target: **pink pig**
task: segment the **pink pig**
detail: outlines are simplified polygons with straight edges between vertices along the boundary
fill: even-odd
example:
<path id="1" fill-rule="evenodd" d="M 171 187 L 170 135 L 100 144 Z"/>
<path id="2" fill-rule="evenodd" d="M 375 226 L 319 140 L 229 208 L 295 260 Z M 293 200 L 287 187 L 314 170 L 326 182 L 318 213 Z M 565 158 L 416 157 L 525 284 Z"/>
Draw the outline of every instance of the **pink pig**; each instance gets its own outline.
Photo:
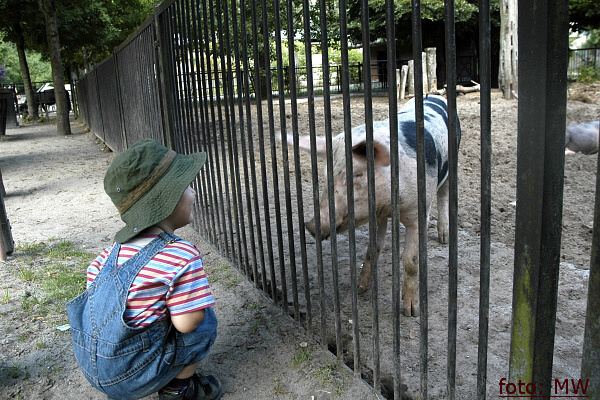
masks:
<path id="1" fill-rule="evenodd" d="M 402 257 L 404 276 L 402 294 L 404 316 L 419 316 L 418 275 L 418 212 L 415 115 L 415 106 L 413 98 L 398 112 L 399 140 L 399 169 L 400 219 L 406 230 L 406 242 Z M 437 191 L 438 223 L 438 240 L 442 243 L 447 243 L 449 230 L 448 223 L 448 153 L 447 104 L 445 98 L 438 96 L 429 96 L 424 98 L 426 179 L 426 200 L 428 217 L 432 202 Z M 375 181 L 377 220 L 377 258 L 383 248 L 388 219 L 391 215 L 390 137 L 389 121 L 374 121 Z M 353 174 L 356 227 L 369 221 L 365 125 L 352 128 L 353 164 Z M 335 211 L 336 234 L 348 230 L 347 180 L 346 171 L 344 132 L 332 138 Z M 330 236 L 329 206 L 327 189 L 321 194 L 319 219 L 323 241 Z M 370 248 L 369 248 L 359 277 L 358 286 L 359 293 L 365 292 L 369 287 L 371 275 Z M 317 156 L 327 157 L 324 137 L 317 137 Z M 310 136 L 300 136 L 300 149 L 310 152 Z M 315 217 L 304 225 L 314 237 L 315 233 Z M 287 144 L 293 144 L 293 137 L 290 133 Z M 458 123 L 458 134 L 460 140 L 460 127 Z"/>

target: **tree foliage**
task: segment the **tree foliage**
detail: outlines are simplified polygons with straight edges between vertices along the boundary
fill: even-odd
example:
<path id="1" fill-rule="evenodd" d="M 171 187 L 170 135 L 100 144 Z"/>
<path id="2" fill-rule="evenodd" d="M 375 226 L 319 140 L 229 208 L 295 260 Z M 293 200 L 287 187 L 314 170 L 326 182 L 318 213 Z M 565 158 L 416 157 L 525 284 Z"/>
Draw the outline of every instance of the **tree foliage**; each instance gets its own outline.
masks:
<path id="1" fill-rule="evenodd" d="M 23 83 L 20 69 L 19 60 L 16 48 L 14 43 L 2 42 L 0 38 L 0 63 L 5 65 L 7 72 L 5 82 L 16 83 Z M 41 54 L 34 51 L 26 51 L 27 58 L 32 82 L 47 82 L 52 80 L 52 77 L 50 64 L 47 60 L 43 60 Z"/>
<path id="2" fill-rule="evenodd" d="M 569 19 L 572 29 L 578 31 L 586 31 L 600 28 L 600 2 L 597 0 L 569 0 Z"/>
<path id="3" fill-rule="evenodd" d="M 74 70 L 88 62 L 93 63 L 101 61 L 152 13 L 157 0 L 55 0 L 58 28 L 61 41 L 61 54 L 64 66 Z M 19 29 L 24 33 L 26 49 L 40 53 L 44 59 L 49 59 L 44 18 L 35 0 L 3 0 L 0 4 L 0 32 L 4 33 L 4 41 L 16 43 Z M 84 54 L 88 55 L 89 59 L 84 60 Z"/>
<path id="4" fill-rule="evenodd" d="M 369 30 L 371 41 L 386 37 L 386 7 L 385 0 L 369 0 Z M 411 0 L 395 0 L 394 5 L 395 10 L 396 32 L 396 36 L 401 43 L 411 37 L 412 5 Z M 361 4 L 360 0 L 348 0 L 348 29 L 351 39 L 356 43 L 360 43 L 362 39 L 361 10 Z M 433 22 L 444 21 L 445 6 L 443 0 L 421 0 L 421 17 L 425 26 L 429 22 Z M 477 10 L 477 6 L 465 0 L 457 0 L 455 3 L 455 19 L 457 24 L 464 23 L 476 16 Z"/>

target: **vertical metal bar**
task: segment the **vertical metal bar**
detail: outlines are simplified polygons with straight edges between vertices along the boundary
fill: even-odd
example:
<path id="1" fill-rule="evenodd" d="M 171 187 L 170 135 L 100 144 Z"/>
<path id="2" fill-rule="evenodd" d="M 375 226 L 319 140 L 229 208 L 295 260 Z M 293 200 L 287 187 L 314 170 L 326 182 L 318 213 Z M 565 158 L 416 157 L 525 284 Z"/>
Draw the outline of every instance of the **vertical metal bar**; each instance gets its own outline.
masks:
<path id="1" fill-rule="evenodd" d="M 220 42 L 226 45 L 221 47 L 222 72 L 228 75 L 226 89 L 228 95 L 226 112 L 227 118 L 227 137 L 229 160 L 231 174 L 233 197 L 231 206 L 234 208 L 235 235 L 237 244 L 237 261 L 238 267 L 247 276 L 249 276 L 248 265 L 248 256 L 244 217 L 244 209 L 241 197 L 241 174 L 239 162 L 237 133 L 235 128 L 236 124 L 235 112 L 234 81 L 233 76 L 234 72 L 231 55 L 238 54 L 237 49 L 235 53 L 231 50 L 232 42 L 230 35 L 230 29 L 224 29 L 224 26 L 228 27 L 232 26 L 229 22 L 229 12 L 227 6 L 227 0 L 223 0 L 223 19 L 219 18 L 219 22 Z M 234 40 L 234 47 L 239 46 L 237 26 L 237 21 L 234 21 L 233 28 Z M 238 101 L 241 106 L 241 84 L 238 88 Z M 234 241 L 232 232 L 231 240 L 233 245 Z M 227 66 L 225 66 L 225 59 L 227 59 Z M 223 32 L 226 34 L 223 39 Z M 239 68 L 237 70 L 238 75 L 239 77 Z M 240 113 L 240 122 L 242 117 Z M 225 51 L 228 56 L 225 56 Z"/>
<path id="2" fill-rule="evenodd" d="M 240 5 L 240 18 L 242 25 L 243 62 L 244 68 L 244 82 L 246 114 L 247 121 L 246 122 L 247 136 L 242 129 L 242 150 L 244 155 L 249 154 L 250 174 L 248 173 L 246 157 L 244 157 L 245 166 L 246 188 L 246 192 L 249 216 L 249 228 L 251 241 L 254 245 L 252 249 L 254 260 L 254 283 L 258 286 L 259 280 L 258 265 L 260 260 L 262 284 L 263 291 L 267 291 L 264 254 L 262 242 L 262 229 L 256 229 L 256 242 L 254 238 L 255 226 L 261 227 L 256 172 L 256 165 L 255 160 L 252 127 L 251 102 L 249 73 L 250 74 L 248 46 L 247 40 L 246 9 L 246 5 L 245 0 L 241 0 Z M 251 197 L 253 201 L 255 220 L 254 226 L 251 218 L 252 214 Z M 259 259 L 256 255 L 256 247 L 259 251 Z M 246 151 L 246 137 L 248 140 L 248 148 Z M 251 185 L 248 178 L 249 174 L 251 178 Z M 252 187 L 252 193 L 249 191 Z"/>
<path id="3" fill-rule="evenodd" d="M 203 114 L 199 111 L 199 107 L 202 107 L 201 87 L 201 76 L 199 73 L 200 69 L 198 63 L 198 57 L 194 57 L 196 62 L 190 62 L 190 68 L 194 71 L 190 73 L 192 82 L 193 94 L 194 100 L 193 113 L 192 113 L 196 128 L 190 135 L 194 143 L 194 151 L 203 150 L 200 134 L 204 126 L 202 119 Z M 199 36 L 197 25 L 197 4 L 195 0 L 190 0 L 191 11 L 188 11 L 192 22 L 190 31 L 191 37 L 193 54 L 197 55 L 200 51 L 198 46 Z M 197 186 L 197 196 L 199 203 L 195 211 L 200 214 L 202 221 L 197 224 L 204 227 L 204 232 L 207 237 L 211 237 L 211 235 L 206 233 L 208 218 L 205 205 L 207 196 L 207 190 L 202 190 Z"/>
<path id="4" fill-rule="evenodd" d="M 386 23 L 388 84 L 390 144 L 391 201 L 392 259 L 392 291 L 393 335 L 393 364 L 394 368 L 393 381 L 394 398 L 400 399 L 403 395 L 401 380 L 400 310 L 402 310 L 400 290 L 400 205 L 399 182 L 399 152 L 398 107 L 396 64 L 395 10 L 394 1 L 386 0 Z"/>
<path id="5" fill-rule="evenodd" d="M 489 313 L 490 263 L 491 233 L 491 157 L 492 153 L 491 132 L 491 52 L 490 9 L 489 0 L 480 0 L 479 7 L 479 43 L 480 65 L 479 77 L 481 89 L 480 93 L 481 161 L 481 205 L 480 276 L 479 324 L 478 345 L 477 392 L 478 399 L 486 400 L 487 364 Z"/>
<path id="6" fill-rule="evenodd" d="M 319 192 L 318 173 L 316 154 L 316 136 L 315 115 L 314 82 L 312 62 L 310 12 L 310 4 L 309 0 L 303 0 L 303 14 L 307 77 L 307 88 L 310 142 L 311 146 L 311 163 L 313 198 L 313 210 L 314 214 L 317 264 L 319 292 L 320 310 L 320 331 L 322 344 L 326 344 L 326 301 L 323 277 L 323 260 L 322 253 L 321 232 L 319 200 Z"/>
<path id="7" fill-rule="evenodd" d="M 312 310 L 310 292 L 310 282 L 308 274 L 308 268 L 306 248 L 306 239 L 304 225 L 304 208 L 301 171 L 299 149 L 299 135 L 297 101 L 297 93 L 295 59 L 294 29 L 293 14 L 294 5 L 292 0 L 287 0 L 287 29 L 290 75 L 290 85 L 292 121 L 292 125 L 296 186 L 296 191 L 300 240 L 300 244 L 304 290 L 304 294 L 306 305 L 307 328 L 310 331 L 312 327 Z M 292 272 L 295 277 L 296 272 Z"/>
<path id="8" fill-rule="evenodd" d="M 600 175 L 597 172 L 594 217 L 594 224 L 592 240 L 592 247 L 588 286 L 587 307 L 584 332 L 583 352 L 581 371 L 581 378 L 585 383 L 589 385 L 586 394 L 590 396 L 589 398 L 596 398 L 600 397 L 600 360 L 600 260 Z M 600 169 L 600 153 L 599 153 L 597 165 L 597 170 Z"/>
<path id="9" fill-rule="evenodd" d="M 175 40 L 175 52 L 174 56 L 176 61 L 174 65 L 176 66 L 177 96 L 176 100 L 178 104 L 178 109 L 179 113 L 178 118 L 181 123 L 181 130 L 177 132 L 175 136 L 174 147 L 175 150 L 180 151 L 183 147 L 182 142 L 183 132 L 187 129 L 189 129 L 187 118 L 184 89 L 182 79 L 184 74 L 182 65 L 179 61 L 183 56 L 181 46 L 182 45 L 181 20 L 179 3 L 175 2 L 173 9 L 174 31 L 176 39 Z"/>
<path id="10" fill-rule="evenodd" d="M 123 103 L 122 96 L 121 85 L 119 77 L 119 70 L 118 53 L 115 51 L 113 55 L 114 61 L 115 79 L 116 83 L 117 93 L 118 105 L 120 112 L 120 120 L 121 136 L 123 149 L 127 149 L 126 129 L 124 120 Z M 90 83 L 91 77 L 89 73 L 86 77 L 86 98 L 90 99 L 89 98 L 89 91 L 88 87 Z M 85 122 L 89 125 L 89 118 L 89 114 L 85 116 L 88 118 Z M 90 102 L 88 101 L 85 109 L 87 110 Z"/>
<path id="11" fill-rule="evenodd" d="M 203 15 L 205 22 L 204 26 L 206 42 L 207 46 L 206 50 L 208 83 L 209 91 L 209 102 L 211 114 L 209 128 L 211 135 L 209 142 L 209 148 L 211 143 L 213 144 L 213 161 L 215 164 L 213 171 L 213 180 L 216 180 L 214 196 L 214 207 L 217 218 L 217 224 L 220 230 L 217 234 L 218 243 L 223 253 L 229 255 L 229 252 L 227 248 L 226 235 L 227 230 L 223 202 L 223 185 L 221 175 L 221 162 L 218 144 L 219 138 L 219 133 L 217 125 L 217 116 L 221 124 L 220 87 L 218 78 L 217 53 L 216 55 L 217 48 L 215 36 L 214 15 L 213 1 L 209 0 L 208 8 L 204 1 Z M 215 113 L 215 101 L 217 104 L 217 113 Z M 213 76 L 215 81 L 213 88 Z M 222 130 L 222 125 L 218 127 Z M 211 67 L 211 61 L 214 63 Z"/>
<path id="12" fill-rule="evenodd" d="M 277 302 L 276 285 L 276 280 L 274 266 L 270 211 L 268 196 L 268 187 L 266 165 L 262 103 L 262 90 L 260 62 L 260 55 L 258 39 L 259 35 L 258 31 L 257 10 L 256 0 L 251 0 L 252 28 L 253 38 L 254 61 L 256 104 L 257 122 L 258 130 L 261 182 L 263 202 L 263 210 L 265 222 L 261 224 L 256 224 L 259 228 L 264 225 L 267 240 L 266 247 L 267 256 L 268 256 L 271 285 L 271 297 L 274 302 Z M 266 276 L 262 276 L 264 285 L 263 291 L 268 292 L 268 287 L 266 284 Z M 269 47 L 267 46 L 264 50 L 269 55 Z M 265 69 L 265 74 L 269 67 L 267 62 Z M 268 36 L 267 30 L 261 33 Z M 267 18 L 263 11 L 262 18 Z"/>
<path id="13" fill-rule="evenodd" d="M 509 378 L 511 382 L 541 382 L 543 395 L 550 396 L 551 380 L 561 236 L 564 158 L 564 139 L 566 119 L 566 76 L 568 48 L 568 0 L 553 0 L 548 1 L 519 2 L 519 35 L 531 39 L 519 41 L 519 130 L 517 154 L 517 205 L 515 251 L 515 274 L 513 294 L 513 307 Z"/>
<path id="14" fill-rule="evenodd" d="M 369 6 L 367 0 L 361 0 L 361 20 L 363 48 L 363 63 L 366 68 L 364 76 L 364 92 L 367 157 L 368 194 L 369 214 L 369 251 L 371 266 L 372 309 L 373 325 L 373 386 L 376 391 L 381 391 L 379 335 L 378 283 L 378 265 L 376 209 L 375 184 L 373 130 L 372 89 L 370 62 Z"/>
<path id="15" fill-rule="evenodd" d="M 168 107 L 165 96 L 165 84 L 164 80 L 165 76 L 163 72 L 163 52 L 161 40 L 161 34 L 158 15 L 155 11 L 153 14 L 152 33 L 152 39 L 154 43 L 154 58 L 153 62 L 155 70 L 156 89 L 157 100 L 160 117 L 160 125 L 162 132 L 163 143 L 170 144 L 170 129 L 168 115 Z"/>
<path id="16" fill-rule="evenodd" d="M 428 318 L 427 251 L 427 220 L 426 215 L 427 211 L 425 195 L 426 191 L 425 170 L 424 131 L 422 51 L 421 12 L 421 5 L 419 0 L 412 0 L 412 23 L 413 45 L 415 101 L 416 142 L 417 154 L 418 208 L 419 266 L 419 292 L 420 314 L 420 374 L 421 398 L 428 399 L 427 390 L 428 360 Z"/>
<path id="17" fill-rule="evenodd" d="M 191 137 L 190 132 L 194 132 L 196 128 L 193 109 L 193 93 L 191 84 L 191 76 L 189 56 L 191 52 L 191 46 L 190 39 L 191 33 L 190 31 L 188 14 L 189 10 L 189 2 L 187 1 L 179 5 L 180 30 L 182 42 L 181 60 L 183 76 L 182 81 L 182 92 L 184 100 L 184 110 L 187 122 L 187 129 L 181 134 L 180 145 L 181 149 L 177 150 L 184 153 L 194 152 L 191 145 Z"/>
<path id="18" fill-rule="evenodd" d="M 103 140 L 105 140 L 106 136 L 104 124 L 104 121 L 102 117 L 102 104 L 99 87 L 98 82 L 98 69 L 94 69 L 94 81 L 96 89 L 96 96 L 97 98 L 95 102 L 96 103 L 98 112 L 97 113 L 99 121 L 99 132 L 102 132 L 102 136 Z"/>
<path id="19" fill-rule="evenodd" d="M 209 0 L 210 12 L 212 48 L 212 56 L 214 68 L 215 84 L 215 92 L 212 109 L 214 115 L 214 102 L 216 99 L 218 122 L 218 136 L 217 133 L 217 124 L 214 125 L 215 140 L 214 142 L 217 164 L 219 195 L 219 207 L 222 218 L 222 235 L 225 248 L 224 253 L 229 260 L 234 260 L 233 230 L 231 213 L 229 205 L 227 208 L 227 216 L 225 210 L 225 204 L 231 204 L 230 197 L 228 171 L 227 164 L 225 160 L 226 155 L 225 148 L 225 136 L 223 122 L 223 109 L 221 101 L 221 86 L 219 77 L 218 60 L 219 56 L 216 50 L 220 49 L 223 50 L 224 45 L 222 39 L 218 47 L 216 36 L 217 32 L 222 33 L 222 27 L 219 0 L 217 0 L 217 9 L 220 26 L 218 32 L 215 26 L 215 11 L 214 0 Z M 218 142 L 221 142 L 221 149 L 219 149 Z M 230 242 L 227 236 L 228 231 L 230 235 Z M 229 230 L 227 227 L 227 221 L 229 224 Z M 225 200 L 222 194 L 225 193 Z"/>
<path id="20" fill-rule="evenodd" d="M 458 201 L 457 177 L 458 163 L 458 148 L 456 94 L 456 85 L 457 81 L 456 64 L 455 19 L 454 0 L 446 0 L 445 9 L 445 23 L 446 33 L 445 37 L 446 47 L 446 61 L 448 120 L 448 154 L 449 214 L 449 273 L 448 330 L 447 391 L 447 397 L 451 400 L 455 399 L 457 320 L 457 293 L 458 271 L 457 225 Z"/>
<path id="21" fill-rule="evenodd" d="M 261 150 L 261 160 L 264 159 L 264 147 L 260 145 L 263 141 L 262 136 L 263 125 L 261 103 L 262 95 L 260 85 L 260 74 L 259 61 L 260 57 L 259 53 L 256 8 L 256 0 L 251 0 L 250 4 L 252 25 L 252 40 L 255 83 L 254 88 L 255 100 L 257 104 L 257 124 L 259 143 L 259 150 Z M 256 212 L 256 229 L 259 234 L 258 241 L 260 248 L 262 275 L 262 289 L 266 294 L 268 290 L 264 250 L 262 242 L 262 225 L 266 224 L 260 220 L 260 212 L 258 200 L 259 194 L 256 179 L 256 173 L 254 170 L 253 175 L 254 197 Z M 249 139 L 251 162 L 251 167 L 255 170 L 254 147 L 254 138 Z M 267 229 L 267 249 L 269 253 L 269 260 L 272 260 L 270 229 Z M 266 181 L 266 172 L 261 168 L 261 180 Z M 265 221 L 270 221 L 270 218 L 265 214 Z M 274 286 L 272 286 L 272 297 L 274 300 Z M 265 162 L 261 162 L 261 167 L 265 166 Z M 262 211 L 268 211 L 268 207 Z"/>
<path id="22" fill-rule="evenodd" d="M 193 135 L 197 150 L 205 150 L 207 146 L 202 144 L 202 141 L 205 137 L 203 130 L 205 126 L 203 117 L 202 108 L 204 103 L 201 95 L 202 91 L 202 72 L 199 63 L 198 57 L 195 57 L 195 62 L 191 66 L 194 70 L 192 79 L 196 82 L 193 86 L 197 86 L 197 100 L 200 104 L 194 106 L 193 113 L 197 128 Z M 207 177 L 205 172 L 201 172 L 198 182 L 201 182 L 202 190 L 198 187 L 196 191 L 199 202 L 196 212 L 201 215 L 201 221 L 198 222 L 198 226 L 201 226 L 206 237 L 211 238 L 214 233 L 209 227 L 210 216 L 208 214 L 208 190 Z M 193 49 L 195 55 L 201 54 L 201 34 L 198 29 L 198 4 L 195 0 L 191 0 L 192 16 L 192 31 Z M 171 63 L 176 63 L 173 59 Z"/>
<path id="23" fill-rule="evenodd" d="M 176 150 L 188 153 L 194 151 L 191 141 L 193 137 L 189 132 L 195 132 L 196 121 L 194 119 L 194 108 L 192 106 L 192 90 L 190 83 L 191 73 L 188 59 L 191 48 L 191 44 L 189 39 L 192 34 L 188 24 L 185 24 L 190 19 L 185 16 L 189 14 L 189 3 L 186 2 L 185 7 L 188 7 L 188 9 L 183 8 L 184 6 L 177 7 L 179 19 L 179 46 L 184 46 L 180 54 L 182 58 L 183 62 L 177 62 L 180 66 L 183 77 L 180 84 L 182 89 L 179 93 L 183 97 L 184 101 L 183 107 L 181 108 L 186 126 L 186 128 L 180 131 L 177 143 L 174 143 Z M 201 193 L 198 189 L 196 193 Z"/>
<path id="24" fill-rule="evenodd" d="M 282 55 L 281 32 L 280 13 L 279 2 L 275 1 L 274 6 L 275 39 L 276 49 L 277 73 L 279 97 L 280 129 L 280 137 L 282 145 L 282 156 L 284 175 L 284 183 L 287 225 L 290 272 L 292 287 L 292 295 L 294 311 L 294 318 L 299 321 L 299 304 L 297 284 L 295 248 L 294 239 L 294 229 L 292 217 L 292 207 L 288 150 L 286 145 L 287 139 L 287 127 L 285 101 L 285 92 Z M 283 254 L 280 253 L 280 265 L 282 268 L 282 289 L 285 295 L 287 293 L 286 286 L 286 279 L 283 267 Z M 294 49 L 293 45 L 288 49 L 289 53 L 293 55 Z M 282 249 L 283 236 L 281 236 L 279 249 Z M 284 296 L 284 303 L 287 312 L 287 301 Z M 274 149 L 274 140 L 271 145 Z M 292 84 L 290 79 L 290 85 Z"/>
<path id="25" fill-rule="evenodd" d="M 333 292 L 334 314 L 334 321 L 336 341 L 336 355 L 338 363 L 343 364 L 343 348 L 339 285 L 339 279 L 336 226 L 335 201 L 335 193 L 333 169 L 333 156 L 331 114 L 330 73 L 328 52 L 329 50 L 327 28 L 327 0 L 319 0 L 320 15 L 321 45 L 323 74 L 324 114 L 326 147 L 326 151 L 328 155 L 326 162 L 327 166 L 327 180 L 329 209 L 329 225 L 331 252 L 331 265 Z M 347 180 L 352 179 L 348 175 Z"/>
<path id="26" fill-rule="evenodd" d="M 271 153 L 271 159 L 273 194 L 274 199 L 275 217 L 280 273 L 282 302 L 285 312 L 289 314 L 287 295 L 287 288 L 284 263 L 285 259 L 283 248 L 283 236 L 282 229 L 278 171 L 274 123 L 274 113 L 270 59 L 270 38 L 268 22 L 268 13 L 266 0 L 262 0 L 262 11 L 263 33 L 265 56 L 265 66 L 268 116 L 269 134 Z M 279 2 L 274 2 L 274 16 L 277 26 L 279 26 Z M 268 203 L 269 196 L 267 188 L 266 178 L 263 182 L 263 193 L 265 205 Z M 272 287 L 277 288 L 277 283 L 274 271 L 274 262 L 273 260 L 271 270 Z M 285 110 L 284 99 L 280 98 L 279 100 L 282 107 L 283 120 L 285 123 Z M 276 303 L 280 303 L 276 295 L 272 298 Z M 276 293 L 276 289 L 272 289 L 273 293 Z M 280 28 L 277 33 L 280 35 Z M 268 217 L 266 221 L 271 221 Z M 270 235 L 269 230 L 266 235 Z"/>
<path id="27" fill-rule="evenodd" d="M 350 276 L 351 282 L 353 333 L 354 373 L 355 377 L 360 377 L 361 373 L 360 362 L 360 325 L 358 307 L 358 291 L 356 245 L 354 195 L 354 184 L 352 179 L 347 179 L 348 228 L 349 254 Z M 346 0 L 339 0 L 340 20 L 340 33 L 341 55 L 342 66 L 341 67 L 341 81 L 343 97 L 343 101 L 346 165 L 346 176 L 351 178 L 354 174 L 353 172 L 352 149 L 352 139 L 351 132 L 352 128 L 351 109 L 348 46 L 347 17 L 346 9 L 347 5 Z"/>
<path id="28" fill-rule="evenodd" d="M 544 180 L 540 259 L 540 277 L 535 326 L 535 353 L 533 373 L 533 382 L 549 383 L 543 390 L 548 397 L 551 392 L 550 384 L 552 379 L 552 372 L 558 289 L 558 280 L 560 260 L 564 179 L 564 156 L 566 116 L 569 21 L 569 0 L 548 0 L 548 9 L 546 33 L 548 37 L 546 84 L 545 90 L 546 106 L 546 130 L 544 164 Z"/>
<path id="29" fill-rule="evenodd" d="M 166 67 L 166 51 L 163 27 L 161 22 L 162 20 L 158 12 L 158 7 L 155 7 L 154 18 L 154 35 L 156 47 L 157 59 L 157 75 L 159 83 L 159 95 L 161 118 L 163 130 L 164 143 L 169 147 L 172 147 L 172 136 L 173 132 L 171 103 L 168 99 L 167 94 L 171 92 L 170 81 L 167 80 Z M 112 57 L 115 58 L 113 53 Z"/>
<path id="30" fill-rule="evenodd" d="M 209 126 L 210 122 L 208 113 L 209 101 L 207 93 L 206 82 L 210 77 L 206 70 L 207 61 L 205 61 L 205 56 L 208 52 L 208 47 L 203 30 L 205 32 L 206 18 L 203 18 L 201 8 L 205 8 L 205 1 L 198 1 L 194 20 L 197 27 L 199 47 L 199 61 L 197 57 L 197 69 L 201 79 L 202 106 L 200 112 L 201 128 L 200 132 L 203 146 L 203 150 L 207 152 L 210 162 L 207 163 L 201 174 L 204 180 L 204 186 L 208 190 L 203 190 L 205 198 L 205 211 L 207 214 L 207 221 L 211 222 L 208 228 L 208 237 L 211 238 L 211 242 L 218 246 L 218 221 L 215 216 L 216 201 L 213 193 L 216 189 L 213 170 L 214 166 L 213 161 L 212 148 L 210 144 Z"/>
<path id="31" fill-rule="evenodd" d="M 255 283 L 257 278 L 256 267 L 256 252 L 254 242 L 254 232 L 250 228 L 250 240 L 252 247 L 254 271 L 251 270 L 250 265 L 251 261 L 249 257 L 245 218 L 244 205 L 242 197 L 240 164 L 240 151 L 237 136 L 237 129 L 233 128 L 233 146 L 238 174 L 238 211 L 240 219 L 243 251 L 246 262 L 245 269 L 247 277 L 253 279 Z M 248 165 L 245 141 L 244 100 L 244 86 L 242 82 L 242 73 L 240 61 L 240 56 L 235 56 L 235 70 L 237 82 L 237 94 L 238 114 L 240 133 L 242 160 L 247 198 L 247 209 L 249 225 L 251 225 L 252 217 L 252 208 L 249 194 L 250 188 L 248 176 Z M 238 27 L 237 14 L 238 8 L 236 0 L 231 0 L 231 8 L 234 43 L 234 54 L 240 55 L 240 36 Z M 226 43 L 230 43 L 229 39 Z"/>
<path id="32" fill-rule="evenodd" d="M 203 0 L 201 5 L 202 11 L 202 38 L 203 49 L 201 52 L 201 63 L 203 70 L 203 78 L 204 86 L 203 90 L 204 104 L 204 120 L 205 148 L 209 154 L 210 166 L 210 181 L 212 189 L 212 202 L 210 207 L 211 215 L 214 219 L 213 243 L 222 251 L 224 245 L 221 233 L 222 226 L 221 215 L 219 211 L 219 202 L 218 197 L 221 190 L 220 186 L 218 148 L 215 141 L 217 141 L 212 128 L 216 126 L 216 119 L 214 107 L 214 97 L 212 79 L 213 76 L 211 62 L 211 42 L 209 32 L 209 24 L 210 22 L 207 11 L 208 6 L 206 0 Z"/>

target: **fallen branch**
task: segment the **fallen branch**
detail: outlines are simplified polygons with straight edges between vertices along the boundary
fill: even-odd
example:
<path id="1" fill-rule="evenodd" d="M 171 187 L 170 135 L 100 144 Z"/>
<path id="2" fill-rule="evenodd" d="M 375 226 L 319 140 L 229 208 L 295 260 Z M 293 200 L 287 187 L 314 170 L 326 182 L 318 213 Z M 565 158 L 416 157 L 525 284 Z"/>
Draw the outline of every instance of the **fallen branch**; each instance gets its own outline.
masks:
<path id="1" fill-rule="evenodd" d="M 459 93 L 465 94 L 468 93 L 476 92 L 480 91 L 480 84 L 474 81 L 470 81 L 475 85 L 473 86 L 467 86 L 457 85 L 456 90 Z"/>

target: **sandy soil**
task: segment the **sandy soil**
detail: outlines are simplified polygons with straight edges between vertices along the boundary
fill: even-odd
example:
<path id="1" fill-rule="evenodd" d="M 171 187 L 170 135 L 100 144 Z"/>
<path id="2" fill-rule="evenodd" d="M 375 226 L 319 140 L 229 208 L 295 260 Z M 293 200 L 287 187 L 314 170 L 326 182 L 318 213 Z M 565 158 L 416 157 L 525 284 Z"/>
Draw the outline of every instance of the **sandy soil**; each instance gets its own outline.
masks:
<path id="1" fill-rule="evenodd" d="M 202 368 L 218 375 L 225 385 L 227 399 L 267 398 L 314 399 L 340 398 L 357 399 L 377 398 L 372 391 L 342 368 L 335 368 L 335 357 L 318 345 L 313 334 L 300 327 L 258 292 L 208 244 L 190 228 L 183 228 L 179 234 L 194 241 L 204 254 L 218 306 L 216 310 L 220 320 L 220 337 Z M 102 189 L 103 174 L 115 155 L 104 151 L 92 134 L 85 134 L 81 126 L 74 124 L 74 135 L 66 138 L 57 137 L 53 126 L 39 125 L 12 129 L 0 144 L 0 165 L 7 190 L 6 206 L 16 243 L 27 243 L 56 238 L 69 240 L 93 253 L 110 244 L 112 236 L 121 224 L 116 211 Z M 493 164 L 492 199 L 492 259 L 488 396 L 498 397 L 498 382 L 508 374 L 508 347 L 510 343 L 515 202 L 517 102 L 503 100 L 498 91 L 492 97 Z M 554 368 L 553 377 L 565 379 L 579 377 L 589 265 L 597 157 L 577 154 L 566 159 L 562 253 Z M 462 398 L 474 398 L 476 384 L 479 278 L 479 99 L 477 93 L 458 98 L 458 110 L 463 132 L 459 162 L 459 297 L 457 394 Z M 19 340 L 19 332 L 11 328 L 17 322 L 4 317 L 0 319 L 4 336 L 0 341 L 0 398 L 62 399 L 101 398 L 87 383 L 77 368 L 71 352 L 68 333 L 59 333 L 51 323 L 21 321 L 23 330 L 45 338 L 49 346 L 37 350 L 30 341 Z M 430 398 L 443 398 L 446 384 L 447 268 L 448 247 L 438 244 L 434 228 L 429 231 L 429 388 Z M 380 259 L 381 356 L 384 392 L 391 388 L 391 251 L 388 232 L 388 241 Z M 415 396 L 419 386 L 419 326 L 417 318 L 402 318 L 402 377 L 410 396 Z M 589 122 L 600 118 L 600 87 L 571 87 L 566 123 Z M 345 348 L 344 359 L 352 361 L 350 290 L 347 235 L 338 236 L 341 276 L 342 314 Z M 362 375 L 368 380 L 372 352 L 370 317 L 371 301 L 369 292 L 360 297 Z M 1 268 L 0 293 L 19 293 L 19 287 L 12 284 L 11 271 Z M 310 173 L 302 167 L 306 216 L 312 215 Z M 357 231 L 357 258 L 363 259 L 368 241 L 366 226 Z M 332 101 L 334 133 L 342 130 L 341 99 Z M 375 119 L 386 118 L 387 98 L 377 96 L 374 100 Z M 360 121 L 364 110 L 362 97 L 353 97 L 353 121 Z M 5 372 L 15 363 L 27 366 L 27 375 L 12 376 Z M 299 104 L 300 127 L 307 127 L 307 105 Z M 315 266 L 314 239 L 308 246 L 308 265 Z M 312 357 L 298 365 L 294 360 L 307 347 Z M 317 102 L 317 130 L 322 131 L 322 104 Z M 321 310 L 314 300 L 313 318 L 318 318 L 322 311 L 331 316 L 331 309 Z M 311 268 L 310 279 L 314 295 L 317 273 Z M 324 243 L 324 262 L 327 266 L 329 245 Z M 9 306 L 1 303 L 2 316 L 9 312 Z M 324 303 L 328 307 L 333 304 L 329 296 Z M 324 284 L 331 285 L 329 273 Z M 334 329 L 331 318 L 328 329 Z"/>
<path id="2" fill-rule="evenodd" d="M 201 368 L 204 372 L 216 374 L 224 384 L 226 399 L 324 399 L 350 397 L 362 399 L 376 399 L 376 395 L 363 382 L 355 380 L 345 369 L 337 367 L 335 357 L 316 343 L 309 334 L 262 295 L 234 268 L 192 229 L 187 227 L 176 232 L 197 244 L 204 256 L 206 268 L 217 303 L 215 310 L 219 319 L 219 338 Z M 111 243 L 111 238 L 122 224 L 114 207 L 103 191 L 102 180 L 106 169 L 116 155 L 102 150 L 104 146 L 77 124 L 72 124 L 74 135 L 67 137 L 56 137 L 56 127 L 51 125 L 24 126 L 6 131 L 8 135 L 0 140 L 0 167 L 7 192 L 5 201 L 14 241 L 18 244 L 47 241 L 51 238 L 70 241 L 92 253 L 97 253 Z M 24 312 L 15 312 L 28 290 L 36 290 L 18 279 L 12 261 L 23 256 L 16 252 L 6 264 L 0 264 L 0 293 L 13 301 L 0 303 L 0 399 L 73 400 L 106 398 L 89 385 L 79 370 L 72 353 L 69 333 L 57 331 L 58 321 L 14 317 Z M 155 394 L 147 399 L 159 398 Z"/>

